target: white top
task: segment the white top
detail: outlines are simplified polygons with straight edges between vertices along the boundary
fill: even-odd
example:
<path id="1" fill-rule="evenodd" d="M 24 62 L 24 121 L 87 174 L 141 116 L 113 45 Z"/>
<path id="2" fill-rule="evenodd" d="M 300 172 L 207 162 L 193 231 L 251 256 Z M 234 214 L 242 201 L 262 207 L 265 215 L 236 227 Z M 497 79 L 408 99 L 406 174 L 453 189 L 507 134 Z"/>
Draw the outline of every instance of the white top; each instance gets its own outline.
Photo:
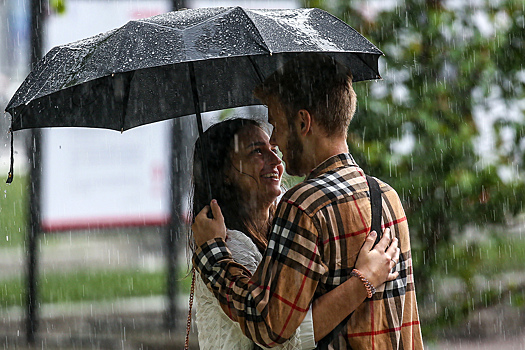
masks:
<path id="1" fill-rule="evenodd" d="M 253 342 L 242 333 L 239 323 L 233 321 L 224 313 L 214 295 L 206 287 L 199 274 L 195 280 L 195 290 L 194 295 L 199 346 L 201 350 L 251 350 L 255 347 Z M 227 230 L 228 237 L 227 244 L 235 261 L 243 265 L 253 274 L 262 259 L 262 255 L 250 238 L 239 231 L 233 230 Z M 312 310 L 311 306 L 304 320 L 291 338 L 283 344 L 272 348 L 282 350 L 310 350 L 316 347 L 313 328 Z"/>

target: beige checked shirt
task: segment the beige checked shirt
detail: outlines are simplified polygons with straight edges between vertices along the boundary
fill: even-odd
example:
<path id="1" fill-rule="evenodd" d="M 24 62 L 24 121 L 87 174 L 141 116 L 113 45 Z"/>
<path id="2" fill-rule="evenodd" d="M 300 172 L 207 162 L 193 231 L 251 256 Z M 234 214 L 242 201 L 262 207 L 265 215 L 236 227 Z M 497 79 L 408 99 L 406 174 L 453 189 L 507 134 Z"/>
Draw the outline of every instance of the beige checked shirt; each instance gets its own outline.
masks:
<path id="1" fill-rule="evenodd" d="M 233 260 L 225 242 L 221 239 L 210 240 L 198 248 L 193 257 L 194 264 L 201 274 L 208 287 L 216 296 L 226 314 L 232 319 L 239 322 L 244 333 L 257 343 L 270 347 L 282 343 L 291 336 L 303 319 L 313 299 L 327 292 L 349 279 L 360 249 L 371 227 L 371 207 L 365 174 L 357 165 L 350 154 L 340 154 L 327 160 L 313 170 L 306 180 L 288 191 L 279 203 L 264 258 L 254 275 Z M 398 237 L 401 251 L 400 260 L 396 267 L 400 277 L 380 287 L 375 295 L 361 304 L 330 343 L 329 349 L 423 349 L 414 285 L 409 234 L 406 217 L 397 193 L 385 183 L 378 180 L 382 194 L 382 227 L 391 227 L 391 232 Z"/>

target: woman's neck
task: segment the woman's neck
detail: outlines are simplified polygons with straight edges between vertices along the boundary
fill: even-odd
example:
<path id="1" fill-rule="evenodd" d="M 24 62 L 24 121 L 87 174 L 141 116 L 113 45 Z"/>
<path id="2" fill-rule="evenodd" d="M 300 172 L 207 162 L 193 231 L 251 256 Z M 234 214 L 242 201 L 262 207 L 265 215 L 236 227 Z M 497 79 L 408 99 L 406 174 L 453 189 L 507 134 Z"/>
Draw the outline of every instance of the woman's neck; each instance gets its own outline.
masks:
<path id="1" fill-rule="evenodd" d="M 269 212 L 271 203 L 263 203 L 259 202 L 254 205 L 248 206 L 250 212 L 248 214 L 253 222 L 256 226 L 258 230 L 264 230 L 268 224 L 269 216 Z"/>
<path id="2" fill-rule="evenodd" d="M 260 209 L 260 211 L 256 212 L 256 216 L 254 217 L 254 221 L 256 225 L 259 230 L 264 230 L 268 224 L 269 216 L 269 205 L 268 207 Z"/>

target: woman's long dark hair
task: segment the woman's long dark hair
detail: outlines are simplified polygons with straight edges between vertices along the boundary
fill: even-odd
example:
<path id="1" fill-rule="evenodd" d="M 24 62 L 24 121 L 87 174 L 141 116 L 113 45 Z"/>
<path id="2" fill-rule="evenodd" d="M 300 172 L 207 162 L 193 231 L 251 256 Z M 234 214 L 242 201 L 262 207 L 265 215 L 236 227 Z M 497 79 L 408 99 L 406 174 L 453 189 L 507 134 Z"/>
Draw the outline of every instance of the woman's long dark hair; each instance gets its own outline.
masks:
<path id="1" fill-rule="evenodd" d="M 212 197 L 216 199 L 221 208 L 227 228 L 238 230 L 250 237 L 260 251 L 264 252 L 268 243 L 267 234 L 268 227 L 261 228 L 255 226 L 255 220 L 251 217 L 252 213 L 248 210 L 243 198 L 242 192 L 238 185 L 227 180 L 227 171 L 232 165 L 231 157 L 234 147 L 234 135 L 239 133 L 245 127 L 250 125 L 262 127 L 256 120 L 239 118 L 224 121 L 216 124 L 207 129 L 202 136 L 198 138 L 195 144 L 193 166 L 193 191 L 192 220 L 210 201 L 208 187 L 205 180 L 205 166 L 209 175 Z M 190 231 L 189 243 L 191 251 L 194 251 L 192 232 Z M 270 214 L 270 221 L 274 213 L 271 207 Z"/>

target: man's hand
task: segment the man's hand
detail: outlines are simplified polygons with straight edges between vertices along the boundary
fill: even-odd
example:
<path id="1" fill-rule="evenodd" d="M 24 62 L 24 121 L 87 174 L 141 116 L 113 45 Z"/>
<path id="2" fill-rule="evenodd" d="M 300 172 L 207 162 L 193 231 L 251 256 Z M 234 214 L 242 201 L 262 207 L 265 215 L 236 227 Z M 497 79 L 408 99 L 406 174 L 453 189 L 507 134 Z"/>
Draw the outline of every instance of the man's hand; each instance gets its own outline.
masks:
<path id="1" fill-rule="evenodd" d="M 203 208 L 195 218 L 195 221 L 192 225 L 192 230 L 196 245 L 200 246 L 209 240 L 216 238 L 226 238 L 226 228 L 221 210 L 216 200 L 215 199 L 211 201 L 210 205 Z M 214 218 L 208 218 L 207 214 L 210 210 L 210 206 Z"/>
<path id="2" fill-rule="evenodd" d="M 360 251 L 355 267 L 358 270 L 365 276 L 374 287 L 378 287 L 387 281 L 395 280 L 399 274 L 397 271 L 392 272 L 392 270 L 399 261 L 399 256 L 400 252 L 398 246 L 398 239 L 395 237 L 391 240 L 391 233 L 389 228 L 386 228 L 383 232 L 383 236 L 376 246 L 374 247 L 376 236 L 376 234 L 373 230 L 368 236 Z"/>

